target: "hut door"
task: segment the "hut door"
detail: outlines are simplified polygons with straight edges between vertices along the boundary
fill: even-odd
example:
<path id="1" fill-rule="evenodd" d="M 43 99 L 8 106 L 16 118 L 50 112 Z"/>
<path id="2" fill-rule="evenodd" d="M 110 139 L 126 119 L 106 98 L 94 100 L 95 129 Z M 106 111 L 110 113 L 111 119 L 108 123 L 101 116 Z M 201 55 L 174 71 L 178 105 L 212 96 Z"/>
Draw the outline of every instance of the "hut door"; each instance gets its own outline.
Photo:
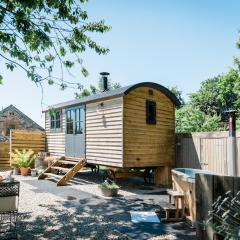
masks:
<path id="1" fill-rule="evenodd" d="M 73 108 L 66 109 L 66 156 L 73 157 L 85 157 L 85 107 L 86 106 L 83 105 Z"/>

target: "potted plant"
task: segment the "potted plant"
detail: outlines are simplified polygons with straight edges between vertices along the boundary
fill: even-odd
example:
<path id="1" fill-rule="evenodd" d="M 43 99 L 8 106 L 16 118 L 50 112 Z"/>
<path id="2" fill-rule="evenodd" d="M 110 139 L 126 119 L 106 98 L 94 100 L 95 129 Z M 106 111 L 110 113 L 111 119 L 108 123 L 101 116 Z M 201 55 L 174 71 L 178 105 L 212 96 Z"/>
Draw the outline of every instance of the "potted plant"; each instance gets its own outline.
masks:
<path id="1" fill-rule="evenodd" d="M 103 195 L 109 197 L 116 196 L 118 194 L 118 190 L 121 188 L 113 181 L 108 179 L 106 180 L 101 184 L 100 183 L 100 188 L 102 192 Z"/>
<path id="2" fill-rule="evenodd" d="M 18 175 L 19 173 L 19 168 L 16 166 L 14 166 L 13 169 L 13 173 L 14 175 Z"/>
<path id="3" fill-rule="evenodd" d="M 29 172 L 29 167 L 32 162 L 35 158 L 35 156 L 33 150 L 29 149 L 30 150 L 23 149 L 22 151 L 16 150 L 12 153 L 13 161 L 19 166 L 20 170 L 22 176 L 27 176 Z"/>
<path id="4" fill-rule="evenodd" d="M 31 169 L 31 175 L 32 177 L 36 177 L 37 175 L 37 169 Z"/>

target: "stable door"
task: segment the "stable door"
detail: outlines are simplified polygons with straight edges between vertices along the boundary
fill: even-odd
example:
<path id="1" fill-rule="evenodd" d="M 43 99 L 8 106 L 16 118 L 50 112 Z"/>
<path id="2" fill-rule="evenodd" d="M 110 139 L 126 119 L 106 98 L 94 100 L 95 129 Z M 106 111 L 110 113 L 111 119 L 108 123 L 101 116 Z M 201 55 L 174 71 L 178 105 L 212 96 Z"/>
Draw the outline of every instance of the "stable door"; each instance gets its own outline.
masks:
<path id="1" fill-rule="evenodd" d="M 80 157 L 85 158 L 85 105 L 81 105 L 73 108 L 70 108 L 66 109 L 66 156 L 73 157 Z"/>

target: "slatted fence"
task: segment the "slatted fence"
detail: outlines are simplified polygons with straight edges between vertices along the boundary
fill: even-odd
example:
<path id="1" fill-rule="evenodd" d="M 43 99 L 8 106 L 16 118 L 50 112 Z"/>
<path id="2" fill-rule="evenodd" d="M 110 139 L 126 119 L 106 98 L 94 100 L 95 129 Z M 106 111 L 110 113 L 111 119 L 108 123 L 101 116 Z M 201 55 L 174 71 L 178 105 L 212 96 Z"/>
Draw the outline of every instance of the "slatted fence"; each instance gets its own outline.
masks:
<path id="1" fill-rule="evenodd" d="M 10 156 L 9 151 L 10 153 L 10 147 L 9 143 L 4 142 L 0 142 L 0 170 L 5 169 L 10 167 Z"/>
<path id="2" fill-rule="evenodd" d="M 190 168 L 194 168 L 214 171 L 220 174 L 227 175 L 228 173 L 227 151 L 227 147 L 228 131 L 224 131 L 220 132 L 207 132 L 187 134 L 177 134 L 176 155 L 176 166 L 179 167 Z M 237 133 L 236 145 L 237 171 L 238 176 L 240 176 L 240 132 Z"/>
<path id="3" fill-rule="evenodd" d="M 15 130 L 11 130 L 10 139 L 10 152 L 12 152 L 16 149 L 20 150 L 27 149 L 32 149 L 36 155 L 39 152 L 45 152 L 46 146 L 45 136 L 45 132 L 39 131 L 16 130 Z M 11 159 L 11 164 L 15 164 L 12 161 Z"/>
<path id="4" fill-rule="evenodd" d="M 200 174 L 196 174 L 196 183 L 195 189 L 196 187 L 196 221 L 197 239 L 202 240 L 200 239 L 211 240 L 219 240 L 224 238 L 215 234 L 213 230 L 211 221 L 206 227 L 203 223 L 207 221 L 209 217 L 209 213 L 212 209 L 213 203 L 217 200 L 219 196 L 224 196 L 227 191 L 232 196 L 230 197 L 235 197 L 238 191 L 240 191 L 240 178 L 238 177 L 221 176 L 217 175 Z"/>

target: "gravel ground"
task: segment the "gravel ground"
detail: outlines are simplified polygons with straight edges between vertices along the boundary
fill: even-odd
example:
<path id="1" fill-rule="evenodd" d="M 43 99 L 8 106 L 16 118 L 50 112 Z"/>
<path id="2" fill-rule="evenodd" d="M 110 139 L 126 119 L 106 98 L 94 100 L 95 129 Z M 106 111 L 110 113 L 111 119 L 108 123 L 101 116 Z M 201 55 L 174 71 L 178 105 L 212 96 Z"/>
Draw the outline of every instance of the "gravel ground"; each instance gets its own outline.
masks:
<path id="1" fill-rule="evenodd" d="M 90 182 L 88 174 L 77 180 L 79 184 L 61 187 L 56 187 L 56 183 L 48 180 L 39 181 L 35 178 L 18 176 L 17 179 L 21 181 L 20 189 L 19 218 L 17 227 L 18 239 L 24 239 L 28 240 L 35 239 L 98 239 L 102 240 L 106 239 L 110 240 L 119 239 L 186 239 L 167 234 L 173 232 L 164 225 L 163 231 L 159 229 L 159 225 L 147 225 L 147 224 L 136 226 L 129 219 L 129 210 L 152 210 L 156 207 L 156 203 L 159 199 L 155 199 L 154 195 L 150 198 L 146 198 L 145 191 L 155 192 L 160 189 L 150 188 L 136 191 L 133 186 L 129 187 L 130 191 L 124 188 L 120 191 L 120 195 L 114 199 L 107 199 L 102 197 L 97 186 L 99 180 L 93 178 Z M 0 239 L 13 239 L 13 234 L 1 236 L 0 234 Z M 190 232 L 184 226 L 182 232 L 180 228 L 182 236 Z M 194 234 L 188 239 L 194 239 Z M 142 199 L 138 199 L 141 194 Z M 176 229 L 181 225 L 176 225 Z"/>

